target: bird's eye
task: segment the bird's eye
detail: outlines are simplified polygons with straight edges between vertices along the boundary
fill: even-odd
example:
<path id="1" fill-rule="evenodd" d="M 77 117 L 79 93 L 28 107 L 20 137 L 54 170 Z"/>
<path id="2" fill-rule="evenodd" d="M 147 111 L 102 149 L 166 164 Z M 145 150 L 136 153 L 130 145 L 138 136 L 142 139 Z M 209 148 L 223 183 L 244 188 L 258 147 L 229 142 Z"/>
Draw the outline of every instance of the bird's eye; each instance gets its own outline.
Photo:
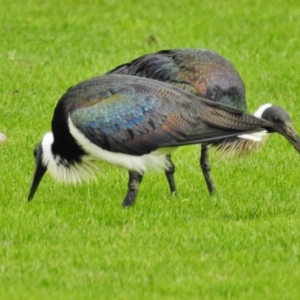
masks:
<path id="1" fill-rule="evenodd" d="M 274 122 L 278 122 L 279 120 L 280 119 L 276 116 L 274 116 L 273 119 Z"/>

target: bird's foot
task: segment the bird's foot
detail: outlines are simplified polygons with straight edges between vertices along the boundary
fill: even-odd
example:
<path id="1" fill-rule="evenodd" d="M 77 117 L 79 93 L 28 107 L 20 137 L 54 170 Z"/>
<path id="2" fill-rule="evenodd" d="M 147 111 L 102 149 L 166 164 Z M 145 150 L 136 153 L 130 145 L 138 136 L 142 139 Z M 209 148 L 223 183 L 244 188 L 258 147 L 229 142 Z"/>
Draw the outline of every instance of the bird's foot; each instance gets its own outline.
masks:
<path id="1" fill-rule="evenodd" d="M 136 189 L 131 191 L 129 190 L 126 195 L 122 203 L 122 206 L 125 208 L 129 207 L 135 204 L 137 193 Z"/>
<path id="2" fill-rule="evenodd" d="M 176 197 L 177 195 L 177 191 L 176 190 L 171 192 L 171 197 Z"/>
<path id="3" fill-rule="evenodd" d="M 214 186 L 212 187 L 210 187 L 208 188 L 210 196 L 212 196 L 216 194 L 216 191 Z"/>

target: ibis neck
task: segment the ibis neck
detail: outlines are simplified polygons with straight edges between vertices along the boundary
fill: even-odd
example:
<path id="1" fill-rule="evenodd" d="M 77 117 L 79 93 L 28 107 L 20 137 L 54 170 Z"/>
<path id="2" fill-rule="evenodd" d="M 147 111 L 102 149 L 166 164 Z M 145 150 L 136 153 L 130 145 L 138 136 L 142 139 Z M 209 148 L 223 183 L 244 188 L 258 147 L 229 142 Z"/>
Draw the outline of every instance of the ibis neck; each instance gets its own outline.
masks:
<path id="1" fill-rule="evenodd" d="M 67 121 L 68 116 L 65 112 L 65 107 L 64 109 L 63 101 L 59 101 L 55 109 L 54 114 L 52 121 L 52 128 L 53 136 L 54 140 L 52 146 L 52 152 L 54 156 L 60 156 L 63 160 L 67 161 L 71 164 L 76 162 L 80 162 L 82 157 L 86 154 L 84 150 L 80 147 L 72 135 L 71 135 Z"/>

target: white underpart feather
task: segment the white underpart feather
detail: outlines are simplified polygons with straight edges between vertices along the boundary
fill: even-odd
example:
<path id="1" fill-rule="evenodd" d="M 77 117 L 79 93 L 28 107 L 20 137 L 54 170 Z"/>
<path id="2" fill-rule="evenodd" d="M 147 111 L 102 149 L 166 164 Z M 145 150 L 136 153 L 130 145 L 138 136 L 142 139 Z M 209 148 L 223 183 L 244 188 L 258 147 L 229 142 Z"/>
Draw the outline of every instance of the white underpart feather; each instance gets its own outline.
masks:
<path id="1" fill-rule="evenodd" d="M 43 165 L 47 167 L 47 169 L 54 179 L 60 182 L 69 183 L 77 183 L 91 179 L 97 169 L 92 163 L 91 158 L 87 156 L 82 157 L 82 162 L 77 162 L 71 163 L 63 159 L 58 155 L 54 156 L 51 150 L 52 145 L 54 140 L 52 133 L 47 133 L 44 137 L 42 141 L 43 155 Z"/>
<path id="2" fill-rule="evenodd" d="M 245 139 L 259 142 L 263 140 L 266 136 L 268 131 L 264 130 L 262 131 L 261 131 L 250 134 L 239 135 L 238 137 L 241 138 Z M 258 118 L 261 118 L 263 114 L 266 109 L 272 106 L 271 104 L 265 104 L 261 106 L 258 109 L 253 115 Z"/>
<path id="3" fill-rule="evenodd" d="M 170 166 L 169 162 L 166 158 L 166 155 L 176 149 L 174 148 L 162 148 L 145 155 L 137 156 L 127 154 L 112 152 L 105 150 L 94 144 L 88 139 L 84 135 L 81 131 L 76 128 L 72 122 L 71 118 L 69 116 L 68 123 L 70 132 L 77 142 L 86 152 L 90 154 L 91 158 L 101 160 L 117 166 L 122 167 L 129 170 L 138 172 L 142 174 L 144 173 L 149 169 L 153 169 L 159 171 L 166 169 Z"/>

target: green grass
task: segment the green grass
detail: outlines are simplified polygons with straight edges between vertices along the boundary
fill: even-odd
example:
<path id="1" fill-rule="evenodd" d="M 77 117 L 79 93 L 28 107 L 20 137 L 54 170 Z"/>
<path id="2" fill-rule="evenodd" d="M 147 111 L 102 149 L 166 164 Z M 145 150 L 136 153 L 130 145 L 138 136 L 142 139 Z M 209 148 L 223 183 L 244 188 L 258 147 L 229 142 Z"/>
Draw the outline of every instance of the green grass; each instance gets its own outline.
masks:
<path id="1" fill-rule="evenodd" d="M 120 205 L 127 188 L 127 172 L 101 163 L 97 180 L 86 185 L 72 186 L 58 185 L 48 174 L 43 180 L 31 204 L 26 201 L 34 166 L 32 150 L 44 133 L 49 130 L 54 106 L 62 94 L 72 85 L 87 78 L 103 73 L 117 65 L 143 54 L 169 48 L 191 47 L 215 50 L 232 61 L 244 79 L 247 89 L 248 107 L 251 112 L 261 104 L 269 102 L 283 106 L 292 114 L 295 128 L 300 131 L 299 77 L 300 63 L 299 37 L 300 33 L 300 8 L 297 0 L 284 1 L 223 1 L 172 1 L 168 0 L 138 1 L 82 1 L 2 0 L 0 22 L 0 131 L 8 135 L 8 141 L 0 145 L 0 299 L 300 299 L 300 218 L 299 155 L 283 138 L 275 134 L 270 137 L 264 149 L 246 158 L 221 160 L 211 152 L 212 170 L 218 193 L 210 198 L 198 167 L 199 151 L 196 147 L 187 147 L 176 152 L 173 157 L 177 167 L 176 177 L 179 193 L 177 198 L 170 197 L 164 174 L 147 174 L 141 186 L 136 206 L 125 211 Z"/>

